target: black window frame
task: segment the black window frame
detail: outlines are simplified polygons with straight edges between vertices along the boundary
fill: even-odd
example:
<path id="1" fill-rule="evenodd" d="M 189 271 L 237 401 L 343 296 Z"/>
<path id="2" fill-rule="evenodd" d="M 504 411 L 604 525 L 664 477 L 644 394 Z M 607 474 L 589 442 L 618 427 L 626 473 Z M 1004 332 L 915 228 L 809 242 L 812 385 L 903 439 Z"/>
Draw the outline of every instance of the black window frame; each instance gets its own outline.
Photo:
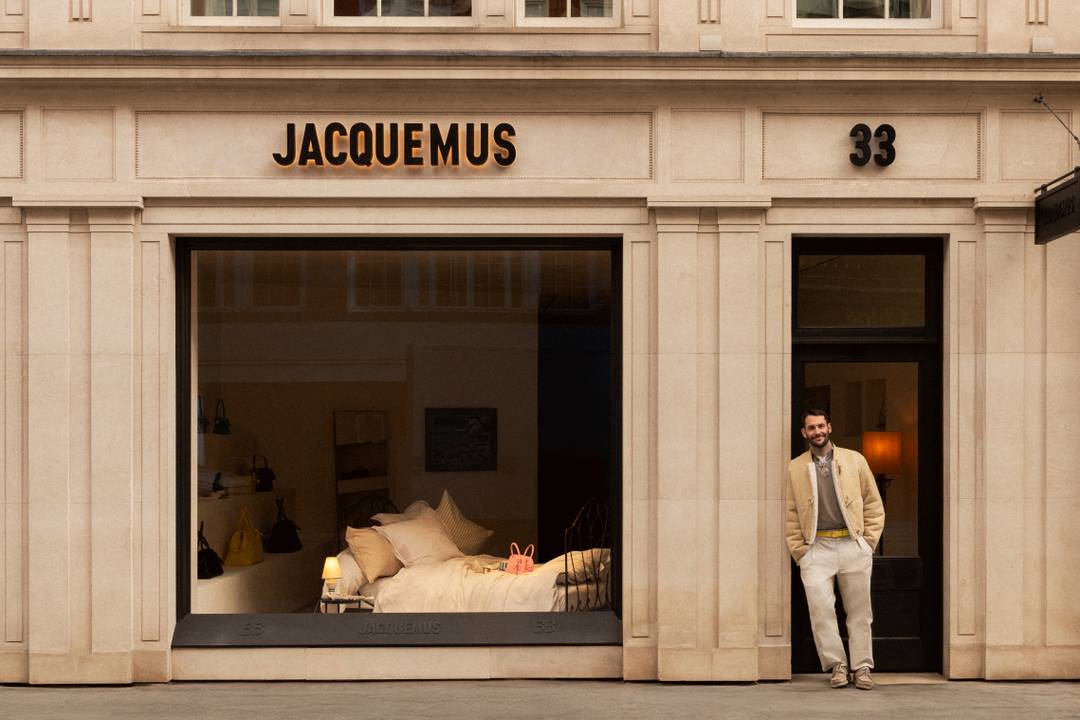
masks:
<path id="1" fill-rule="evenodd" d="M 793 250 L 791 254 L 792 322 L 792 343 L 860 342 L 883 343 L 940 342 L 942 335 L 942 306 L 936 299 L 941 297 L 943 278 L 934 272 L 936 259 L 940 255 L 939 238 L 921 235 L 908 237 L 819 236 L 801 234 L 793 239 Z M 809 254 L 865 256 L 872 255 L 904 255 L 924 257 L 924 294 L 925 298 L 923 324 L 918 326 L 799 327 L 799 258 Z"/>
<path id="2" fill-rule="evenodd" d="M 176 626 L 172 640 L 173 648 L 278 647 L 389 647 L 567 645 L 622 645 L 622 236 L 588 237 L 346 237 L 174 237 L 176 276 L 175 334 L 176 428 Z M 192 307 L 191 280 L 193 252 L 200 250 L 237 251 L 268 250 L 326 251 L 400 250 L 404 251 L 489 250 L 513 251 L 568 250 L 598 250 L 611 252 L 612 290 L 611 312 L 612 364 L 610 519 L 612 530 L 612 609 L 582 612 L 418 613 L 351 613 L 199 614 L 191 612 L 192 486 L 191 479 L 191 365 Z"/>

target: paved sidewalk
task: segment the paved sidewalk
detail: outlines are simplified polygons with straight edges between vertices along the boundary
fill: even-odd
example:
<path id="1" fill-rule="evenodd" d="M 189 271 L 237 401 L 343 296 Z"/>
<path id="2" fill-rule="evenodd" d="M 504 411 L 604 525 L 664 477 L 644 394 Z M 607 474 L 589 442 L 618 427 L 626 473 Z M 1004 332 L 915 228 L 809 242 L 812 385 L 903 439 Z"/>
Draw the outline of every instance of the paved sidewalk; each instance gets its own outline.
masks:
<path id="1" fill-rule="evenodd" d="M 882 684 L 870 693 L 849 688 L 831 691 L 824 675 L 817 677 L 797 677 L 793 682 L 750 685 L 719 685 L 634 683 L 585 681 L 485 681 L 301 683 L 181 683 L 127 687 L 0 687 L 0 718 L 7 720 L 98 719 L 208 720 L 246 718 L 262 720 L 433 719 L 502 720 L 506 718 L 557 718 L 599 720 L 622 720 L 684 718 L 783 718 L 789 720 L 856 718 L 922 720 L 929 718 L 996 718 L 1007 719 L 1080 718 L 1080 683 L 1058 682 L 1005 683 L 965 682 L 919 682 L 917 677 L 900 684 Z"/>

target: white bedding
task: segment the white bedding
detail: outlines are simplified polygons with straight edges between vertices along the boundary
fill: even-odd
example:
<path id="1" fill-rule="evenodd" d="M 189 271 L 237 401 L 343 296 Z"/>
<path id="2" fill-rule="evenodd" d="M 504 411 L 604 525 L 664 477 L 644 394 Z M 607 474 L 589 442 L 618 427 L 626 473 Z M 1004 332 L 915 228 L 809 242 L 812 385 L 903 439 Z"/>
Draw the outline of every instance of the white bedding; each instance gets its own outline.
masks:
<path id="1" fill-rule="evenodd" d="M 477 565 L 498 562 L 500 558 L 482 555 L 452 558 L 442 562 L 404 568 L 393 577 L 380 579 L 375 597 L 375 612 L 392 613 L 415 612 L 551 612 L 564 610 L 567 587 L 556 585 L 556 578 L 564 569 L 564 557 L 560 556 L 535 568 L 531 573 L 515 575 L 500 571 L 476 572 L 469 568 Z M 367 594 L 369 585 L 362 591 Z"/>

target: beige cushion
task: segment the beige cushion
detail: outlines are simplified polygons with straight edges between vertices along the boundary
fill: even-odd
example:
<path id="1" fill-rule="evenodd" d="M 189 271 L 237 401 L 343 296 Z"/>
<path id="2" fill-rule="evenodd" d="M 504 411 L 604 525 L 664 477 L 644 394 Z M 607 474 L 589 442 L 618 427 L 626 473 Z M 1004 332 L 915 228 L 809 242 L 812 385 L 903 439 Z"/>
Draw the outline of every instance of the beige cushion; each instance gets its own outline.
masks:
<path id="1" fill-rule="evenodd" d="M 448 492 L 445 489 L 436 512 L 448 535 L 461 552 L 468 556 L 477 554 L 494 532 L 470 520 L 464 516 Z"/>
<path id="2" fill-rule="evenodd" d="M 424 508 L 431 509 L 427 501 L 419 500 L 412 503 L 401 513 L 379 513 L 371 517 L 371 519 L 381 525 L 385 526 L 404 521 L 415 519 L 420 515 Z"/>
<path id="3" fill-rule="evenodd" d="M 610 561 L 610 548 L 593 548 L 586 550 L 569 552 L 562 558 L 555 560 L 566 567 L 565 572 L 560 572 L 556 578 L 556 585 L 571 585 L 608 580 Z"/>
<path id="4" fill-rule="evenodd" d="M 453 557 L 459 557 L 463 555 L 447 534 L 435 511 L 425 505 L 415 519 L 402 521 L 383 526 L 375 526 L 372 530 L 388 540 L 393 547 L 394 555 L 407 567 L 444 561 Z"/>
<path id="5" fill-rule="evenodd" d="M 402 564 L 398 561 L 392 546 L 388 540 L 370 528 L 364 528 L 360 529 L 348 527 L 345 535 L 348 546 L 359 568 L 367 582 L 372 582 L 381 577 L 393 576 L 402 568 Z"/>

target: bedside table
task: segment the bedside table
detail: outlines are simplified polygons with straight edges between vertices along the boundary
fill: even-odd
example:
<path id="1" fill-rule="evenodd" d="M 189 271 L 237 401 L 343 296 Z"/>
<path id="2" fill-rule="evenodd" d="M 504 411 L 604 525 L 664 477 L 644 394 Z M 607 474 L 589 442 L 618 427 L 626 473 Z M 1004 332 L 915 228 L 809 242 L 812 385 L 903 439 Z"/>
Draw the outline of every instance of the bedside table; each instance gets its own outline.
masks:
<path id="1" fill-rule="evenodd" d="M 374 597 L 366 596 L 336 596 L 325 595 L 320 598 L 318 609 L 320 613 L 329 614 L 341 614 L 345 612 L 373 612 L 374 606 Z M 333 611 L 329 608 L 334 607 Z"/>

